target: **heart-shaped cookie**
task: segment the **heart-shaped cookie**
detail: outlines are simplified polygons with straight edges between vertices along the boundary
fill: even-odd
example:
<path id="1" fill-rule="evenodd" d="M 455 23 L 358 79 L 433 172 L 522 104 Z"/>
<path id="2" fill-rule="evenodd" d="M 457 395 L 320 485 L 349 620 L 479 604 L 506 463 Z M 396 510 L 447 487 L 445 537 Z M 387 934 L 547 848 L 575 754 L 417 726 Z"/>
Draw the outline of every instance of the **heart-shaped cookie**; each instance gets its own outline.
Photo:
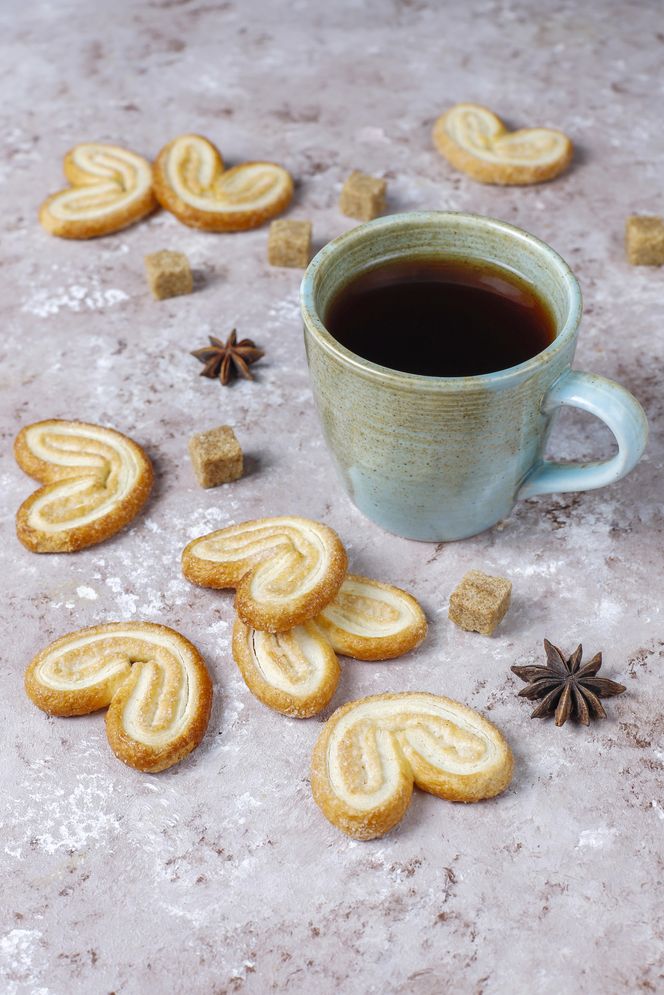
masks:
<path id="1" fill-rule="evenodd" d="M 14 448 L 16 460 L 25 472 L 44 485 L 23 502 L 16 515 L 17 536 L 24 545 L 33 552 L 71 552 L 99 543 L 117 532 L 132 520 L 147 501 L 153 483 L 153 472 L 150 460 L 138 444 L 115 430 L 83 422 L 52 419 L 31 424 L 21 430 L 15 441 Z"/>
<path id="2" fill-rule="evenodd" d="M 428 693 L 381 694 L 349 702 L 337 710 L 326 723 L 317 741 L 312 755 L 311 784 L 314 799 L 328 820 L 349 835 L 358 839 L 370 839 L 383 835 L 399 822 L 409 805 L 414 785 L 436 796 L 453 801 L 474 802 L 500 794 L 510 782 L 513 763 L 511 751 L 499 730 L 474 710 L 448 698 Z"/>
<path id="3" fill-rule="evenodd" d="M 48 197 L 41 206 L 39 213 L 40 222 L 47 231 L 56 236 L 72 239 L 86 239 L 105 235 L 127 227 L 156 209 L 157 203 L 152 190 L 152 175 L 150 163 L 140 155 L 118 146 L 101 143 L 82 143 L 74 147 L 64 158 L 64 174 L 72 186 Z"/>
<path id="4" fill-rule="evenodd" d="M 545 128 L 522 129 L 510 132 L 497 115 L 485 107 L 469 103 L 456 104 L 436 120 L 433 130 L 433 140 L 439 152 L 454 166 L 482 183 L 505 185 L 527 185 L 547 181 L 561 173 L 570 163 L 573 153 L 572 142 L 562 131 Z"/>
<path id="5" fill-rule="evenodd" d="M 237 619 L 234 626 L 232 648 L 233 656 L 250 691 L 264 704 L 291 717 L 305 718 L 317 714 L 327 706 L 335 693 L 341 673 L 336 653 L 360 660 L 374 661 L 392 659 L 418 646 L 426 635 L 427 625 L 423 611 L 413 597 L 400 589 L 368 578 L 348 574 L 335 597 L 313 620 L 282 633 L 260 632 Z"/>
<path id="6" fill-rule="evenodd" d="M 82 715 L 107 707 L 106 722 L 107 737 L 116 756 L 125 763 L 142 771 L 158 772 L 176 764 L 200 743 L 208 725 L 212 699 L 212 683 L 203 659 L 197 649 L 177 631 L 155 623 L 135 622 L 115 622 L 83 629 L 61 637 L 37 654 L 25 672 L 26 693 L 39 708 L 51 715 L 64 716 Z"/>
<path id="7" fill-rule="evenodd" d="M 346 574 L 347 554 L 337 534 L 322 523 L 296 516 L 280 516 L 243 522 L 192 540 L 182 552 L 182 569 L 186 578 L 198 585 L 217 589 L 236 588 L 236 608 L 244 623 L 262 631 L 284 632 L 316 616 L 336 595 Z"/>
<path id="8" fill-rule="evenodd" d="M 203 137 L 195 134 L 179 135 L 161 150 L 153 166 L 154 189 L 160 204 L 188 226 L 211 231 L 233 231 L 254 228 L 283 211 L 291 201 L 293 193 L 293 182 L 289 173 L 282 167 L 270 162 L 247 162 L 225 171 L 222 156 L 213 144 Z"/>

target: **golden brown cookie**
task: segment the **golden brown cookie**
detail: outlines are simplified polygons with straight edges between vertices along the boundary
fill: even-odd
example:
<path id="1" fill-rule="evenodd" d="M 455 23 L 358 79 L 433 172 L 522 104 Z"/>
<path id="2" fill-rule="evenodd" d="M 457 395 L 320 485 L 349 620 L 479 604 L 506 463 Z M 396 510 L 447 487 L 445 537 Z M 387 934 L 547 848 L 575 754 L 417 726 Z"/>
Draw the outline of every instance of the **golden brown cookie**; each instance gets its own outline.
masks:
<path id="1" fill-rule="evenodd" d="M 433 127 L 433 140 L 439 152 L 455 167 L 481 183 L 507 185 L 526 185 L 540 183 L 554 178 L 569 165 L 573 154 L 572 142 L 562 131 L 545 128 L 531 128 L 509 132 L 497 115 L 483 106 L 470 103 L 461 103 L 454 106 L 438 118 Z"/>
<path id="2" fill-rule="evenodd" d="M 97 142 L 77 144 L 64 158 L 64 173 L 71 186 L 48 197 L 41 206 L 39 213 L 40 222 L 47 231 L 56 236 L 72 239 L 86 239 L 105 235 L 123 229 L 151 213 L 158 205 L 152 189 L 152 173 L 150 163 L 141 156 L 119 146 Z"/>
<path id="3" fill-rule="evenodd" d="M 513 758 L 508 745 L 498 729 L 472 709 L 445 697 L 422 692 L 409 692 L 396 694 L 379 694 L 348 703 L 337 710 L 326 723 L 317 741 L 312 756 L 311 783 L 314 799 L 328 820 L 348 835 L 358 839 L 371 839 L 385 834 L 399 822 L 408 808 L 414 785 L 436 796 L 453 801 L 474 802 L 500 794 L 511 781 Z"/>
<path id="4" fill-rule="evenodd" d="M 25 547 L 35 552 L 71 552 L 102 542 L 128 524 L 139 512 L 148 498 L 153 482 L 152 464 L 142 448 L 133 441 L 115 430 L 83 422 L 52 419 L 31 424 L 21 430 L 14 443 L 16 461 L 26 473 L 44 485 L 21 504 L 16 517 L 17 536 Z"/>
<path id="5" fill-rule="evenodd" d="M 233 656 L 250 691 L 264 704 L 289 716 L 303 718 L 318 714 L 329 704 L 338 685 L 340 670 L 335 651 L 359 660 L 372 661 L 390 659 L 407 652 L 419 644 L 426 635 L 427 625 L 423 612 L 414 598 L 397 588 L 355 575 L 348 574 L 334 600 L 313 620 L 283 633 L 260 632 L 237 619 L 233 631 Z"/>
<path id="6" fill-rule="evenodd" d="M 282 633 L 261 632 L 244 624 L 240 619 L 236 619 L 233 631 L 232 650 L 235 661 L 249 690 L 264 704 L 290 717 L 306 718 L 317 714 L 327 706 L 335 693 L 340 678 L 340 666 L 331 645 L 314 622 L 309 621 Z"/>
<path id="7" fill-rule="evenodd" d="M 194 134 L 184 134 L 174 139 L 161 150 L 153 167 L 154 190 L 159 203 L 186 225 L 211 231 L 236 231 L 257 227 L 284 210 L 293 198 L 293 182 L 291 176 L 282 166 L 269 162 L 247 162 L 226 170 L 221 155 L 214 145 L 204 137 Z"/>
<path id="8" fill-rule="evenodd" d="M 39 708 L 51 715 L 64 716 L 82 715 L 107 707 L 106 726 L 108 740 L 116 756 L 125 763 L 141 771 L 158 772 L 176 764 L 200 744 L 208 725 L 212 699 L 212 685 L 205 663 L 196 648 L 178 632 L 161 625 L 143 622 L 116 622 L 87 628 L 62 636 L 36 655 L 26 670 L 25 687 L 28 695 Z"/>
<path id="9" fill-rule="evenodd" d="M 348 574 L 335 598 L 317 617 L 316 621 L 337 653 L 364 661 L 377 661 L 390 659 L 403 655 L 418 646 L 426 636 L 427 622 L 421 607 L 413 597 L 401 589 L 358 575 Z"/>
<path id="10" fill-rule="evenodd" d="M 239 616 L 246 624 L 262 631 L 283 632 L 314 617 L 333 599 L 342 583 L 347 569 L 347 555 L 339 537 L 332 529 L 320 523 L 296 516 L 283 516 L 248 521 L 199 537 L 188 544 L 182 555 L 182 569 L 186 578 L 201 586 L 215 588 L 236 588 L 236 606 Z"/>

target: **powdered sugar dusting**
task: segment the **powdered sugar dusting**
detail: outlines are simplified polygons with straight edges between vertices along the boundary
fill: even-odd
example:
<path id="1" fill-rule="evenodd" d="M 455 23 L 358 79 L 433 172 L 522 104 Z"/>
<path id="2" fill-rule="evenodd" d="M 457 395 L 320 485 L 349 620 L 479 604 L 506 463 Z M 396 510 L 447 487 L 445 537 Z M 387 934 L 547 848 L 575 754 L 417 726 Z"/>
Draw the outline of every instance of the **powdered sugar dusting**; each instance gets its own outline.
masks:
<path id="1" fill-rule="evenodd" d="M 34 777 L 24 785 L 24 801 L 8 802 L 13 826 L 16 833 L 11 849 L 12 854 L 22 860 L 28 858 L 32 850 L 37 849 L 51 855 L 59 851 L 65 852 L 74 851 L 91 844 L 100 845 L 118 830 L 119 823 L 111 798 L 112 790 L 102 772 L 79 772 L 76 785 L 70 790 L 62 786 L 57 769 L 50 762 L 34 767 Z M 97 738 L 87 748 L 97 764 L 100 748 L 106 748 Z M 76 750 L 78 759 L 85 757 L 86 745 L 83 741 Z M 103 737 L 103 725 L 99 732 Z"/>
<path id="2" fill-rule="evenodd" d="M 76 590 L 78 597 L 82 599 L 93 601 L 97 600 L 98 596 L 94 589 L 85 585 L 80 585 Z"/>
<path id="3" fill-rule="evenodd" d="M 75 284 L 50 290 L 42 287 L 35 287 L 21 302 L 21 311 L 43 318 L 56 315 L 63 309 L 76 312 L 102 310 L 116 305 L 129 299 L 125 291 L 115 288 L 102 288 L 98 277 L 92 277 L 88 284 Z"/>
<path id="4" fill-rule="evenodd" d="M 39 944 L 43 933 L 36 929 L 14 928 L 0 937 L 0 976 L 6 979 L 3 989 L 4 995 L 25 995 L 26 986 L 30 986 L 30 995 L 51 995 L 51 989 L 39 985 L 34 988 L 34 984 L 38 979 L 43 955 L 40 955 Z"/>

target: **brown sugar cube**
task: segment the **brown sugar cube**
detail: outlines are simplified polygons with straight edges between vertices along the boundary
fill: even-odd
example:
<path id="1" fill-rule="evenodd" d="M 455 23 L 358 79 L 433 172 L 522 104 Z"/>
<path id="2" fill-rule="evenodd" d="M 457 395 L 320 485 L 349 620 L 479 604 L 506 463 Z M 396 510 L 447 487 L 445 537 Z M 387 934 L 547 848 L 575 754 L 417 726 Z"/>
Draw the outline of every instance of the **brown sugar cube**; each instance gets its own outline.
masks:
<path id="1" fill-rule="evenodd" d="M 199 483 L 204 488 L 208 488 L 239 479 L 243 473 L 243 453 L 232 428 L 228 426 L 221 426 L 193 436 L 189 441 L 189 451 L 194 470 Z"/>
<path id="2" fill-rule="evenodd" d="M 270 265 L 297 268 L 307 268 L 311 255 L 312 225 L 310 221 L 286 220 L 277 220 L 271 223 L 268 239 L 268 261 Z"/>
<path id="3" fill-rule="evenodd" d="M 507 579 L 488 575 L 476 570 L 470 570 L 463 578 L 450 597 L 449 618 L 463 629 L 491 636 L 495 629 L 507 612 L 510 602 L 512 583 Z"/>
<path id="4" fill-rule="evenodd" d="M 145 256 L 145 265 L 148 282 L 154 297 L 159 300 L 191 293 L 193 289 L 193 279 L 191 269 L 186 254 L 169 250 L 163 250 L 158 252 Z"/>
<path id="5" fill-rule="evenodd" d="M 340 210 L 346 215 L 353 218 L 366 221 L 374 219 L 385 210 L 385 196 L 387 184 L 385 180 L 375 178 L 357 171 L 353 171 L 346 181 L 342 189 L 340 199 Z"/>
<path id="6" fill-rule="evenodd" d="M 627 219 L 626 228 L 626 249 L 628 260 L 631 265 L 648 265 L 657 266 L 664 265 L 664 218 L 657 216 L 631 216 Z"/>

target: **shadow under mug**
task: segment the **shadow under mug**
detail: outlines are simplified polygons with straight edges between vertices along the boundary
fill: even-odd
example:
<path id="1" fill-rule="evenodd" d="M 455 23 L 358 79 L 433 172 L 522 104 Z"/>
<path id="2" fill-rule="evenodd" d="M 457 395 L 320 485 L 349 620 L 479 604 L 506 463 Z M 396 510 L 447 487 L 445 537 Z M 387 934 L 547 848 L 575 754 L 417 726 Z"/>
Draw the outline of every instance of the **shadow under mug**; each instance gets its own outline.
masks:
<path id="1" fill-rule="evenodd" d="M 356 227 L 325 246 L 309 264 L 301 286 L 301 306 L 312 389 L 325 436 L 348 494 L 360 511 L 388 531 L 409 538 L 428 541 L 456 540 L 477 534 L 509 515 L 517 499 L 539 494 L 594 489 L 615 482 L 630 472 L 643 454 L 647 438 L 647 422 L 641 406 L 625 388 L 600 376 L 571 370 L 582 310 L 580 288 L 568 266 L 552 248 L 528 233 L 498 220 L 463 213 L 413 212 L 390 216 Z M 358 272 L 396 259 L 449 257 L 491 262 L 513 270 L 537 289 L 554 316 L 556 336 L 546 349 L 518 366 L 488 374 L 468 377 L 430 377 L 397 371 L 372 363 L 344 348 L 325 328 L 325 312 L 337 292 Z M 615 436 L 619 452 L 605 461 L 565 465 L 542 458 L 555 411 L 562 406 L 578 407 L 602 419 Z M 407 348 L 408 328 L 403 329 Z"/>

